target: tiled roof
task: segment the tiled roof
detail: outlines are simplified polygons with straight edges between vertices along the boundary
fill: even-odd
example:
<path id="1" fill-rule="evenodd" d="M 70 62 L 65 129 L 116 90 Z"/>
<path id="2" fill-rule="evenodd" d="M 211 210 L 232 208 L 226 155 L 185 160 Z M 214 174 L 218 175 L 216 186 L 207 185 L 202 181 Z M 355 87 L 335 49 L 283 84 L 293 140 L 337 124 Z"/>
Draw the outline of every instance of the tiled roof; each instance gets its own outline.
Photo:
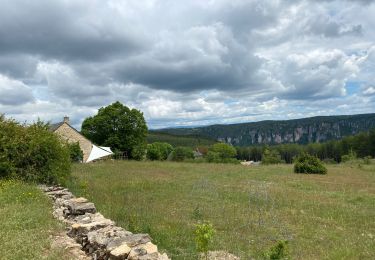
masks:
<path id="1" fill-rule="evenodd" d="M 49 127 L 50 131 L 54 132 L 55 131 L 65 122 L 58 122 L 60 123 L 50 124 Z"/>

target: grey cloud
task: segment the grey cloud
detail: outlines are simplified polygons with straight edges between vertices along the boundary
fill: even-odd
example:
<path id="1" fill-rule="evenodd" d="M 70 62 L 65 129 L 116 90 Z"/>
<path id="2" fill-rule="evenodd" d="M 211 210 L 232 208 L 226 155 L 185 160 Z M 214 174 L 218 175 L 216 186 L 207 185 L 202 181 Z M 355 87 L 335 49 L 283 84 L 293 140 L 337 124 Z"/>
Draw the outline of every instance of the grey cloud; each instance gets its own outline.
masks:
<path id="1" fill-rule="evenodd" d="M 39 60 L 32 56 L 27 55 L 13 54 L 6 54 L 4 55 L 0 55 L 0 74 L 6 75 L 11 78 L 15 78 L 27 81 L 32 79 L 36 71 L 36 68 Z"/>
<path id="2" fill-rule="evenodd" d="M 248 33 L 253 29 L 261 29 L 276 23 L 281 12 L 280 12 L 284 7 L 281 3 L 272 1 L 238 1 L 234 2 L 228 2 L 224 5 L 218 10 L 214 14 L 215 19 L 220 19 L 226 24 L 231 27 L 234 32 L 239 34 Z"/>
<path id="3" fill-rule="evenodd" d="M 141 34 L 132 30 L 131 24 L 123 23 L 127 21 L 118 21 L 106 13 L 100 13 L 106 7 L 97 2 L 95 3 L 97 9 L 90 8 L 89 3 L 70 1 L 65 2 L 59 1 L 7 1 L 1 5 L 0 12 L 0 53 L 11 54 L 23 53 L 45 57 L 51 59 L 80 60 L 99 60 L 106 59 L 118 54 L 127 54 L 140 48 L 146 41 Z M 123 22 L 121 27 L 115 22 Z"/>
<path id="4" fill-rule="evenodd" d="M 178 39 L 175 40 L 171 46 L 170 42 L 161 43 L 149 52 L 143 55 L 134 57 L 116 67 L 116 74 L 113 76 L 123 81 L 127 81 L 149 86 L 158 89 L 166 89 L 185 92 L 207 89 L 227 89 L 233 90 L 249 87 L 258 88 L 255 84 L 256 72 L 259 68 L 262 62 L 260 58 L 254 55 L 252 48 L 247 48 L 236 39 L 230 29 L 221 24 L 212 24 L 214 25 L 199 27 L 193 27 L 188 31 L 181 34 L 177 34 Z"/>
<path id="5" fill-rule="evenodd" d="M 5 105 L 19 105 L 34 101 L 34 98 L 31 89 L 27 86 L 21 82 L 7 77 L 0 74 L 0 104 Z"/>
<path id="6" fill-rule="evenodd" d="M 361 24 L 353 25 L 346 26 L 337 22 L 326 16 L 314 16 L 316 17 L 311 17 L 311 18 L 307 23 L 307 27 L 305 30 L 312 33 L 317 35 L 321 35 L 327 37 L 338 37 L 347 35 L 351 35 L 358 36 L 362 35 L 362 31 L 363 29 Z"/>
<path id="7" fill-rule="evenodd" d="M 374 0 L 345 0 L 343 1 L 356 3 L 368 5 L 369 4 L 373 4 L 374 2 Z M 341 2 L 341 0 L 318 0 L 320 2 Z M 315 2 L 316 0 L 308 0 L 311 1 Z"/>

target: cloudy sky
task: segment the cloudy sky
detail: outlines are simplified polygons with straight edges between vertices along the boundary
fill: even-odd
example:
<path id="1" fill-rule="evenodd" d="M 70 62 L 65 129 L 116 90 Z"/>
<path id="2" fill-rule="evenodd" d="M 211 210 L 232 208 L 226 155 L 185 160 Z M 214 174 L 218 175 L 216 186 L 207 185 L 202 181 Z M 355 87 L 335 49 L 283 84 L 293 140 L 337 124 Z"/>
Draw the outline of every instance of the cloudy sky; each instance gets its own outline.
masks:
<path id="1" fill-rule="evenodd" d="M 78 129 L 83 119 L 96 113 L 97 109 L 118 100 L 130 107 L 140 109 L 144 114 L 150 128 L 258 121 L 268 119 L 286 119 L 320 115 L 351 114 L 375 112 L 375 0 L 369 0 L 124 0 L 0 0 L 0 113 L 21 121 L 32 121 L 38 118 L 47 121 L 59 121 L 67 114 Z"/>

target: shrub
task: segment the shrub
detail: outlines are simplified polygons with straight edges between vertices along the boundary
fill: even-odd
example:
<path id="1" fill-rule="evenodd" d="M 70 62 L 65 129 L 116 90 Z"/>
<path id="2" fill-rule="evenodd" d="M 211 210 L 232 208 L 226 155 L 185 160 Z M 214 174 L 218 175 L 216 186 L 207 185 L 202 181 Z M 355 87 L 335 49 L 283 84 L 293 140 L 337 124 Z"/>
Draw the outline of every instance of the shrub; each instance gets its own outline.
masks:
<path id="1" fill-rule="evenodd" d="M 275 164 L 284 163 L 286 162 L 282 160 L 281 157 L 280 153 L 276 150 L 273 149 L 271 150 L 267 148 L 266 148 L 263 153 L 262 156 L 262 164 L 266 164 L 264 165 L 271 164 Z"/>
<path id="2" fill-rule="evenodd" d="M 357 157 L 356 153 L 351 149 L 347 155 L 343 155 L 341 158 L 341 161 L 344 162 L 348 162 L 356 159 Z"/>
<path id="3" fill-rule="evenodd" d="M 212 224 L 208 222 L 206 222 L 201 224 L 197 224 L 195 230 L 194 235 L 195 233 L 195 239 L 197 251 L 205 254 L 205 255 L 207 259 L 208 248 L 209 250 L 209 245 L 212 241 L 214 236 L 215 231 Z"/>
<path id="4" fill-rule="evenodd" d="M 144 144 L 138 144 L 140 145 L 136 145 L 131 152 L 131 156 L 134 160 L 138 160 L 139 161 L 145 159 L 146 151 L 146 145 Z"/>
<path id="5" fill-rule="evenodd" d="M 222 159 L 230 158 L 234 158 L 237 154 L 237 150 L 232 146 L 224 143 L 216 143 L 218 144 L 214 144 L 211 149 L 211 152 L 217 153 L 218 156 Z"/>
<path id="6" fill-rule="evenodd" d="M 294 166 L 294 172 L 297 173 L 302 173 L 321 174 L 325 174 L 327 173 L 327 169 L 317 157 L 307 154 L 302 154 L 302 155 L 296 158 Z"/>
<path id="7" fill-rule="evenodd" d="M 219 153 L 211 151 L 210 150 L 207 154 L 206 158 L 208 162 L 213 163 L 219 163 L 221 162 L 221 158 Z"/>
<path id="8" fill-rule="evenodd" d="M 194 159 L 194 155 L 192 149 L 188 147 L 176 147 L 174 151 L 173 152 L 172 156 L 172 160 L 177 161 L 183 161 L 187 159 Z"/>
<path id="9" fill-rule="evenodd" d="M 147 147 L 147 159 L 152 160 L 166 160 L 171 152 L 173 151 L 173 148 L 170 144 L 166 143 L 158 142 L 154 142 L 156 143 L 149 144 Z"/>
<path id="10" fill-rule="evenodd" d="M 282 240 L 280 241 L 278 241 L 277 244 L 270 248 L 270 249 L 266 254 L 266 258 L 271 260 L 288 259 L 290 258 L 288 247 L 288 241 Z"/>
<path id="11" fill-rule="evenodd" d="M 30 126 L 21 125 L 13 120 L 7 120 L 2 116 L 0 116 L 0 174 L 2 177 L 15 178 L 27 181 L 43 183 L 64 183 L 70 174 L 70 153 L 67 143 L 63 142 L 60 138 L 49 130 L 47 125 L 39 121 Z"/>
<path id="12" fill-rule="evenodd" d="M 238 163 L 238 160 L 236 159 L 235 158 L 237 154 L 237 150 L 232 146 L 224 143 L 216 143 L 218 144 L 214 144 L 208 152 L 206 156 L 206 158 L 208 162 L 219 163 Z"/>

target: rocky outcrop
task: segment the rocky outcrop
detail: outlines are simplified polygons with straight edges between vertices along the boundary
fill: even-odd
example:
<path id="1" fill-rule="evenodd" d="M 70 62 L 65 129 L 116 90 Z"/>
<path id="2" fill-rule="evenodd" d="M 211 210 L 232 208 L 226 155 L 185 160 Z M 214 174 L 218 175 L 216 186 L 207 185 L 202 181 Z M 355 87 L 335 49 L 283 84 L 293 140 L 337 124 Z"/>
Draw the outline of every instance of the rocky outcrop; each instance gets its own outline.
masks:
<path id="1" fill-rule="evenodd" d="M 67 224 L 68 228 L 67 235 L 75 240 L 84 252 L 93 259 L 107 259 L 120 260 L 124 259 L 155 260 L 168 260 L 168 255 L 159 253 L 156 245 L 153 244 L 149 234 L 134 234 L 119 227 L 111 220 L 106 218 L 96 210 L 95 205 L 84 198 L 76 198 L 69 190 L 62 187 L 51 187 L 41 186 L 41 189 L 54 201 L 53 208 L 53 213 L 54 217 Z"/>
<path id="2" fill-rule="evenodd" d="M 270 144 L 276 144 L 293 143 L 304 144 L 317 142 L 319 143 L 331 140 L 337 140 L 347 136 L 358 134 L 359 132 L 368 131 L 375 127 L 375 114 L 361 114 L 363 115 L 333 116 L 323 116 L 308 118 L 290 120 L 264 121 L 247 123 L 224 125 L 215 125 L 193 128 L 171 128 L 158 130 L 159 133 L 166 133 L 176 135 L 200 136 L 213 139 L 230 144 L 238 146 L 244 146 Z"/>

